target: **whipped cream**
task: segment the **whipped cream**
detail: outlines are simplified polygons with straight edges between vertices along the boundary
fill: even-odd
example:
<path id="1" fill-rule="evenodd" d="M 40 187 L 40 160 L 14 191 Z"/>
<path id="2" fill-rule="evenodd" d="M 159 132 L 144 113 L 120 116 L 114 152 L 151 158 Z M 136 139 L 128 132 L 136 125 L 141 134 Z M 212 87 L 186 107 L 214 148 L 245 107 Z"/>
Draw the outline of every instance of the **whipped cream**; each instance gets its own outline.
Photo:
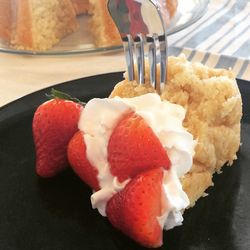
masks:
<path id="1" fill-rule="evenodd" d="M 191 169 L 194 152 L 195 142 L 192 135 L 186 131 L 182 125 L 185 115 L 185 109 L 179 105 L 171 103 L 167 101 L 162 101 L 159 95 L 152 93 L 132 98 L 120 98 L 120 97 L 100 99 L 96 98 L 88 102 L 81 115 L 79 122 L 79 129 L 84 132 L 84 137 L 87 157 L 90 163 L 97 168 L 100 190 L 92 194 L 91 199 L 93 208 L 97 208 L 102 215 L 106 217 L 106 203 L 113 195 L 123 189 L 130 180 L 120 183 L 117 178 L 111 174 L 108 159 L 108 154 L 107 150 L 109 139 L 119 119 L 126 113 L 133 111 L 142 117 L 152 129 L 166 151 L 171 162 L 171 167 L 169 171 L 164 171 L 163 188 L 166 199 L 166 208 L 162 216 L 158 218 L 160 223 L 165 229 L 169 229 L 182 223 L 183 219 L 182 214 L 183 210 L 189 205 L 189 200 L 186 194 L 182 189 L 179 179 L 181 177 Z"/>

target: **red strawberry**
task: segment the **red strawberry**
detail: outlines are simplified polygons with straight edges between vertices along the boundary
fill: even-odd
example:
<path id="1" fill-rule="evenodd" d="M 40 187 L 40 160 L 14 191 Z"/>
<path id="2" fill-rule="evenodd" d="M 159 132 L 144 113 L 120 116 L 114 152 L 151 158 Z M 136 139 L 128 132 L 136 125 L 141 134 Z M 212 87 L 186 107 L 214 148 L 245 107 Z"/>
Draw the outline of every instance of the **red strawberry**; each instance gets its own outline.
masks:
<path id="1" fill-rule="evenodd" d="M 97 179 L 97 175 L 98 173 L 97 169 L 92 166 L 89 162 L 86 157 L 86 144 L 85 146 L 83 135 L 81 131 L 78 131 L 73 137 L 70 141 L 68 147 L 68 158 L 69 162 L 73 169 L 80 178 L 93 189 L 96 191 L 99 190 L 99 183 Z"/>
<path id="2" fill-rule="evenodd" d="M 32 127 L 33 127 L 33 134 L 36 152 L 36 171 L 39 176 L 44 177 L 51 177 L 55 175 L 62 170 L 68 166 L 67 155 L 67 146 L 70 140 L 75 133 L 78 129 L 78 122 L 81 110 L 83 106 L 75 102 L 56 98 L 46 102 L 40 105 L 37 109 L 34 115 Z"/>
<path id="3" fill-rule="evenodd" d="M 162 146 L 159 140 L 156 136 L 152 130 L 142 118 L 138 115 L 134 113 L 129 113 L 124 116 L 117 125 L 113 131 L 109 141 L 108 150 L 108 160 L 110 164 L 112 174 L 118 177 L 119 181 L 123 181 L 128 178 L 132 178 L 136 175 L 146 170 L 158 167 L 162 167 L 166 169 L 170 168 L 170 162 L 166 152 Z"/>
<path id="4" fill-rule="evenodd" d="M 155 169 L 149 170 L 138 175 L 127 184 L 123 190 L 113 196 L 108 202 L 106 209 L 107 216 L 113 226 L 121 231 L 142 245 L 148 247 L 158 247 L 162 245 L 162 229 L 158 221 L 157 217 L 162 215 L 162 190 L 163 168 L 157 168 Z"/>

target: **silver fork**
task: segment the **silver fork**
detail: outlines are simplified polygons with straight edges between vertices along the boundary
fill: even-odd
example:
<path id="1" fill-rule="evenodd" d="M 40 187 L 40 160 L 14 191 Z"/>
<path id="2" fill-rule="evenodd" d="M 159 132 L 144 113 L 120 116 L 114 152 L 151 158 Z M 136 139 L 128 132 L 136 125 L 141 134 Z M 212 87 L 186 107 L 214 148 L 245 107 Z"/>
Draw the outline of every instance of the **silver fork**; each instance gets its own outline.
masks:
<path id="1" fill-rule="evenodd" d="M 159 94 L 165 86 L 167 73 L 167 39 L 166 28 L 164 20 L 164 14 L 162 15 L 161 10 L 153 1 L 147 0 L 108 0 L 108 10 L 118 29 L 122 38 L 128 73 L 128 78 L 130 81 L 137 80 L 141 84 L 145 84 L 145 56 L 148 55 L 149 68 L 150 74 L 150 82 Z M 138 79 L 135 79 L 134 60 L 134 54 L 135 56 L 135 60 L 137 65 Z M 160 64 L 160 79 L 157 79 L 157 60 Z"/>

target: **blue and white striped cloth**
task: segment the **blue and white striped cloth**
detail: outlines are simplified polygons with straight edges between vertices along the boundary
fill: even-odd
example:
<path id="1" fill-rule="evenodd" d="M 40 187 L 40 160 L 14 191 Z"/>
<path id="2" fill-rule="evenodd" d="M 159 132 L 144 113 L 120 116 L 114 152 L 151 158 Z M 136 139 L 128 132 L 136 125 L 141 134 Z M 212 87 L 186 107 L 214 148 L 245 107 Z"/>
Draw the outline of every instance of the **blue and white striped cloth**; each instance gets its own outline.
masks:
<path id="1" fill-rule="evenodd" d="M 184 53 L 190 61 L 197 61 L 212 67 L 221 68 L 231 68 L 235 73 L 237 77 L 241 79 L 250 80 L 250 0 L 211 0 L 207 11 L 201 19 L 187 28 L 175 34 L 169 36 L 169 51 L 170 55 L 177 55 Z"/>

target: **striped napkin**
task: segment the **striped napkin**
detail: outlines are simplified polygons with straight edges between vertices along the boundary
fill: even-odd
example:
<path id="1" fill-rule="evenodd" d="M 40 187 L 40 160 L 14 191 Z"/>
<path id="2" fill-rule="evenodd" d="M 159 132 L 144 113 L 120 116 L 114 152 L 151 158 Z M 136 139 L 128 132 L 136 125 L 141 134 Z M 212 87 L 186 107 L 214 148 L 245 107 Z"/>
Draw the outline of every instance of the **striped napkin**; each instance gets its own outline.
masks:
<path id="1" fill-rule="evenodd" d="M 169 54 L 177 56 L 178 55 L 184 53 L 189 61 L 197 61 L 212 67 L 221 68 L 231 68 L 239 79 L 250 80 L 250 0 L 211 0 L 207 11 L 199 21 L 185 29 L 175 34 L 169 36 Z"/>

